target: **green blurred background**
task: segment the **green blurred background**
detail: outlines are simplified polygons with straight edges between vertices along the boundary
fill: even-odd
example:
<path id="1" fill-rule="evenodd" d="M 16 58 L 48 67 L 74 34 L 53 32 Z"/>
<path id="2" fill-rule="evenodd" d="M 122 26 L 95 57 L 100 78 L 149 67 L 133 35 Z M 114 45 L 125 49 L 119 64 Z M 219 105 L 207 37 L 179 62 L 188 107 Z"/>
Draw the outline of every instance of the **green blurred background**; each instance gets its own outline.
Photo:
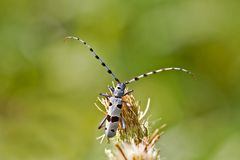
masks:
<path id="1" fill-rule="evenodd" d="M 139 74 L 163 67 L 181 67 L 189 69 L 197 75 L 197 81 L 182 72 L 167 72 L 147 78 L 128 86 L 134 90 L 134 95 L 144 108 L 148 97 L 151 97 L 150 120 L 153 122 L 160 118 L 152 127 L 152 130 L 166 122 L 165 132 L 158 144 L 161 149 L 162 159 L 173 160 L 240 160 L 240 87 L 239 83 L 240 79 L 240 0 L 146 0 L 118 1 L 106 0 L 98 1 L 86 0 L 54 1 L 44 0 L 40 1 L 22 0 L 0 0 L 0 130 L 0 160 L 59 160 L 106 159 L 103 148 L 111 146 L 105 144 L 101 144 L 95 139 L 104 132 L 96 130 L 103 116 L 94 106 L 99 93 L 107 91 L 107 85 L 112 83 L 112 79 L 93 57 L 85 47 L 75 41 L 64 42 L 64 37 L 70 35 L 79 36 L 88 42 L 106 62 L 121 80 L 127 80 Z"/>

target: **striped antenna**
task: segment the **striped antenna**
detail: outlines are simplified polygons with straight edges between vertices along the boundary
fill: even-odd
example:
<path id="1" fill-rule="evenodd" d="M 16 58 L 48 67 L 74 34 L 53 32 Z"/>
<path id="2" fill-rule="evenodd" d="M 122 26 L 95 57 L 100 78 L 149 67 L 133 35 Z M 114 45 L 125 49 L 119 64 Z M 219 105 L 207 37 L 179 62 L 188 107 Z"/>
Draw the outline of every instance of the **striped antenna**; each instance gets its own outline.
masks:
<path id="1" fill-rule="evenodd" d="M 127 84 L 137 81 L 142 78 L 146 77 L 153 74 L 159 73 L 165 71 L 170 71 L 174 70 L 177 71 L 181 71 L 189 74 L 193 76 L 192 72 L 182 68 L 171 67 L 169 68 L 163 68 L 156 70 L 155 70 L 151 72 L 150 72 L 137 76 L 130 80 L 125 82 L 125 84 Z"/>
<path id="2" fill-rule="evenodd" d="M 67 36 L 69 37 L 65 37 L 65 39 L 73 39 L 79 41 L 87 47 L 93 55 L 101 64 L 113 78 L 113 79 L 119 83 L 120 83 L 119 79 L 114 75 L 110 69 L 103 61 L 96 53 L 91 46 L 86 43 L 86 42 L 81 39 L 77 37 L 71 36 Z"/>

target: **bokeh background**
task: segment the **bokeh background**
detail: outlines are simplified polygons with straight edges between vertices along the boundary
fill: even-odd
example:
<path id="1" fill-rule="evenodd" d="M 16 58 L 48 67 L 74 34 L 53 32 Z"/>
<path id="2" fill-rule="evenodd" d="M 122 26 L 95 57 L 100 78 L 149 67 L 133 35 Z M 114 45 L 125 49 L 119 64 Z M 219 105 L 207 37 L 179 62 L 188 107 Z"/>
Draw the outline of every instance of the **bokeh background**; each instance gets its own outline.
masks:
<path id="1" fill-rule="evenodd" d="M 94 106 L 99 93 L 107 91 L 107 85 L 112 84 L 112 79 L 93 57 L 85 47 L 75 41 L 64 42 L 64 37 L 70 35 L 79 36 L 88 42 L 108 64 L 120 80 L 127 80 L 139 74 L 160 68 L 173 66 L 187 68 L 196 74 L 196 80 L 181 72 L 167 72 L 147 78 L 128 86 L 134 90 L 134 95 L 144 108 L 147 102 L 147 98 L 151 97 L 150 119 L 153 123 L 152 130 L 166 123 L 165 133 L 158 144 L 161 149 L 162 159 L 171 160 L 240 160 L 240 87 L 239 83 L 240 79 L 240 0 L 135 0 L 129 1 L 121 0 L 72 0 L 66 1 L 62 0 L 54 1 L 44 0 L 40 1 L 24 0 L 0 0 L 0 160 L 79 160 L 106 159 L 104 152 L 105 147 L 110 148 L 108 144 L 101 144 L 95 139 L 104 132 L 96 130 L 103 116 Z"/>

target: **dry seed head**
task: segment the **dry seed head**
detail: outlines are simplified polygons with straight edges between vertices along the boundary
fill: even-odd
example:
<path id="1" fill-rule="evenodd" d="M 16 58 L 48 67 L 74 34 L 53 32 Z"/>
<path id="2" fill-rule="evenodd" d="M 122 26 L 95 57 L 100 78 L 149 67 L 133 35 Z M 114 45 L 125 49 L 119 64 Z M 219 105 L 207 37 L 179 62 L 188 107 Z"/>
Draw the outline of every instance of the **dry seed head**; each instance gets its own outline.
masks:
<path id="1" fill-rule="evenodd" d="M 160 160 L 160 152 L 159 150 L 155 148 L 155 145 L 160 136 L 159 130 L 156 130 L 152 135 L 148 137 L 144 137 L 140 143 L 138 144 L 136 144 L 133 140 L 130 142 L 118 142 L 116 145 L 115 143 L 115 148 L 112 152 L 112 150 L 107 150 L 106 148 L 105 152 L 109 159 L 110 160 Z"/>
<path id="2" fill-rule="evenodd" d="M 150 99 L 149 99 L 145 110 L 141 111 L 139 103 L 135 99 L 132 95 L 127 95 L 121 98 L 123 102 L 122 109 L 122 116 L 126 125 L 125 130 L 120 122 L 118 129 L 117 135 L 113 138 L 111 138 L 111 142 L 115 143 L 115 148 L 110 150 L 111 149 L 105 149 L 105 152 L 109 160 L 160 160 L 160 153 L 159 149 L 156 149 L 155 146 L 156 142 L 159 140 L 161 133 L 158 129 L 150 135 L 148 130 L 149 126 L 148 118 L 144 118 L 149 108 L 150 104 Z M 101 112 L 106 114 L 108 110 L 109 104 L 109 100 L 106 98 L 97 98 L 104 107 L 103 109 L 96 105 L 96 106 Z M 106 135 L 103 135 L 98 138 L 102 142 Z"/>

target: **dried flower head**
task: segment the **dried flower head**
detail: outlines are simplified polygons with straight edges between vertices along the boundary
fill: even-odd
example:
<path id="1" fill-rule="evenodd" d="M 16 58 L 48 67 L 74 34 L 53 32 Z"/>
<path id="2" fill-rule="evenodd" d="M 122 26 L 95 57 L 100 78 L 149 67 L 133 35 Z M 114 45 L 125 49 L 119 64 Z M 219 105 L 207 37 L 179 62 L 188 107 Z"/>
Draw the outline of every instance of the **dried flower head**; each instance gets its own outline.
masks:
<path id="1" fill-rule="evenodd" d="M 125 142 L 123 141 L 115 144 L 115 149 L 116 150 L 112 151 L 108 149 L 105 149 L 105 152 L 109 159 L 112 160 L 160 160 L 160 153 L 159 149 L 157 149 L 156 150 L 155 145 L 160 136 L 159 130 L 156 130 L 152 135 L 148 137 L 144 137 L 141 142 L 137 144 L 133 141 L 129 142 Z"/>
<path id="2" fill-rule="evenodd" d="M 148 120 L 144 118 L 149 108 L 150 102 L 149 98 L 145 111 L 141 111 L 139 103 L 135 99 L 132 95 L 127 95 L 121 98 L 123 102 L 122 111 L 122 117 L 124 121 L 126 126 L 124 128 L 121 124 L 119 125 L 117 135 L 110 140 L 115 144 L 115 149 L 113 150 L 106 149 L 105 152 L 110 160 L 160 160 L 160 155 L 159 150 L 154 147 L 156 143 L 160 137 L 160 130 L 157 129 L 153 134 L 149 135 L 149 126 Z M 97 98 L 106 109 L 103 109 L 96 105 L 99 110 L 105 114 L 106 114 L 109 106 L 109 102 L 108 98 Z M 106 136 L 104 134 L 97 139 L 101 139 L 101 143 Z"/>

